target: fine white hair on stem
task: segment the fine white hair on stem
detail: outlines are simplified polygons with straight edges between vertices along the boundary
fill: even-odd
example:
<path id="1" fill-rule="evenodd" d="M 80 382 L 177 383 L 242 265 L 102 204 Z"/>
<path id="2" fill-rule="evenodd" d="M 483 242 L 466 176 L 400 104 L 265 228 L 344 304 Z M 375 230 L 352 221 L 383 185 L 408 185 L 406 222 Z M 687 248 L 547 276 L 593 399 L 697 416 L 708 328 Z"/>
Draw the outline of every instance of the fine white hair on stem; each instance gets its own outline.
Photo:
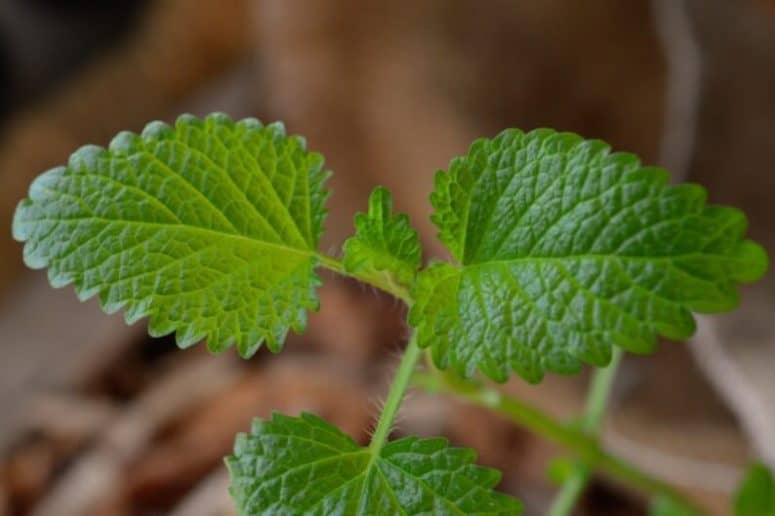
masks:
<path id="1" fill-rule="evenodd" d="M 384 409 L 385 401 L 384 395 L 379 397 L 374 397 L 370 398 L 370 404 L 373 406 L 372 410 L 371 421 L 369 426 L 367 430 L 367 434 L 370 439 L 374 437 L 378 424 L 379 418 Z"/>
<path id="2" fill-rule="evenodd" d="M 329 256 L 334 257 L 338 259 L 342 259 L 342 251 L 341 247 L 334 244 L 332 244 L 327 248 L 327 252 Z"/>
<path id="3" fill-rule="evenodd" d="M 404 409 L 407 403 L 411 401 L 415 394 L 410 388 L 404 395 L 401 405 L 395 416 L 393 423 L 391 426 L 391 433 L 395 432 L 398 429 L 402 426 L 405 420 L 405 413 Z"/>
<path id="4" fill-rule="evenodd" d="M 397 370 L 398 364 L 403 356 L 404 350 L 402 345 L 396 342 L 388 352 L 388 356 L 391 361 L 390 366 L 385 369 L 382 383 L 389 385 Z M 374 409 L 372 416 L 372 420 L 368 430 L 368 436 L 373 437 L 377 427 L 379 419 L 383 411 L 386 400 L 383 396 L 375 398 L 371 398 L 370 402 Z M 391 426 L 389 434 L 395 430 L 401 420 L 402 416 L 403 402 L 410 398 L 411 391 L 408 390 L 403 397 L 401 406 L 397 412 Z"/>

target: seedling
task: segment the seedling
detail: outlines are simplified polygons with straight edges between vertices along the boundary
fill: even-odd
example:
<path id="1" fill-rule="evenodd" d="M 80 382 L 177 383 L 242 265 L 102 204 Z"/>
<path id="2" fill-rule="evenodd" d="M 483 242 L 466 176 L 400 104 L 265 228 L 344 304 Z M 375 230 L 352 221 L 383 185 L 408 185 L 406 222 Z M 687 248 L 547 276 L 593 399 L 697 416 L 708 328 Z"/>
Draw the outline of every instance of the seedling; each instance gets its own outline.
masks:
<path id="1" fill-rule="evenodd" d="M 238 435 L 233 455 L 225 459 L 231 475 L 231 492 L 240 514 L 339 514 L 343 515 L 442 514 L 510 515 L 521 513 L 522 503 L 495 490 L 501 474 L 476 465 L 474 451 L 450 447 L 443 438 L 389 438 L 404 395 L 411 386 L 454 395 L 489 408 L 569 448 L 573 455 L 552 513 L 569 514 L 591 471 L 600 470 L 655 498 L 655 511 L 700 511 L 676 490 L 602 450 L 596 435 L 621 352 L 652 353 L 660 336 L 685 340 L 696 330 L 693 314 L 729 311 L 738 305 L 738 285 L 760 279 L 768 266 L 762 247 L 744 238 L 746 218 L 739 210 L 707 204 L 704 188 L 689 184 L 670 186 L 665 170 L 643 166 L 633 154 L 613 153 L 605 143 L 543 128 L 527 133 L 514 129 L 474 143 L 466 156 L 454 159 L 447 170 L 438 172 L 431 197 L 438 234 L 452 258 L 422 267 L 420 242 L 406 215 L 393 215 L 391 194 L 381 186 L 372 192 L 367 212 L 355 216 L 355 235 L 345 242 L 342 259 L 319 252 L 328 195 L 322 156 L 308 151 L 302 138 L 286 135 L 281 124 L 263 125 L 254 118 L 235 122 L 217 113 L 203 119 L 182 115 L 173 126 L 151 122 L 140 135 L 122 132 L 105 149 L 91 145 L 74 152 L 67 165 L 39 175 L 16 211 L 12 233 L 24 246 L 25 263 L 34 269 L 47 268 L 52 287 L 73 284 L 80 300 L 96 295 L 108 314 L 123 309 L 128 324 L 146 317 L 152 337 L 174 333 L 182 349 L 204 340 L 214 353 L 233 346 L 247 359 L 263 344 L 279 353 L 289 330 L 304 331 L 308 311 L 318 309 L 319 268 L 328 269 L 382 289 L 409 304 L 408 322 L 413 330 L 368 446 L 362 447 L 336 427 L 311 414 L 256 419 L 249 433 Z M 535 384 L 547 373 L 577 374 L 584 363 L 598 367 L 581 425 L 566 425 L 472 377 L 478 375 L 503 383 L 514 373 Z"/>

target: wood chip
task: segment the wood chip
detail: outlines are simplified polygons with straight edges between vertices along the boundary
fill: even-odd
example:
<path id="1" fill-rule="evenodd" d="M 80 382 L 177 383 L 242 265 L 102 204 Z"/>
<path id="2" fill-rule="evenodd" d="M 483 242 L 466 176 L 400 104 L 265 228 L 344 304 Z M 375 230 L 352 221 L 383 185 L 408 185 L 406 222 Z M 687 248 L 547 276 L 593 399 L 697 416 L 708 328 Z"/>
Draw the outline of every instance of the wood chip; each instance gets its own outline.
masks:
<path id="1" fill-rule="evenodd" d="M 158 429 L 187 409 L 195 405 L 235 379 L 238 374 L 232 354 L 226 354 L 218 357 L 198 356 L 185 362 L 138 399 L 104 431 L 97 445 L 78 460 L 33 511 L 34 516 L 79 516 L 88 513 L 102 501 L 110 498 L 122 486 L 122 470 L 146 447 Z"/>

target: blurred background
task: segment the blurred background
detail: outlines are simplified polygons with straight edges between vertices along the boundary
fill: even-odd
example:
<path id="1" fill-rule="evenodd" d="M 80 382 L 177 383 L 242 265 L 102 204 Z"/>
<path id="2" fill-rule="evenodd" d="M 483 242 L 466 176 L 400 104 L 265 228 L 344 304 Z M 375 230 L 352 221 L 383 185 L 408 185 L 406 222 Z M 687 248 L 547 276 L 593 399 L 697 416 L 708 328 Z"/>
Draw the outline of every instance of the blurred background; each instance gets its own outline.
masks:
<path id="1" fill-rule="evenodd" d="M 321 289 L 322 310 L 311 317 L 306 334 L 292 337 L 281 355 L 261 351 L 252 361 L 241 361 L 231 352 L 212 358 L 201 346 L 180 353 L 171 338 L 149 339 L 142 324 L 127 328 L 121 316 L 102 315 L 95 302 L 79 303 L 70 289 L 52 290 L 43 273 L 24 270 L 20 245 L 9 238 L 12 212 L 33 177 L 65 160 L 82 143 L 106 144 L 119 129 L 141 130 L 147 121 L 215 111 L 285 122 L 290 132 L 305 135 L 312 149 L 322 152 L 334 173 L 324 248 L 336 254 L 373 185 L 386 185 L 421 233 L 427 258 L 443 254 L 428 216 L 432 175 L 479 136 L 493 136 L 503 128 L 548 126 L 602 139 L 671 170 L 676 180 L 693 180 L 708 186 L 711 201 L 736 205 L 750 214 L 750 234 L 775 252 L 775 0 L 546 0 L 538 3 L 513 0 L 393 0 L 385 3 L 348 0 L 0 0 L 0 515 L 231 515 L 222 457 L 230 452 L 234 434 L 274 408 L 291 414 L 311 409 L 364 442 L 406 333 L 401 306 L 392 299 L 333 276 Z M 753 456 L 775 464 L 775 282 L 771 273 L 760 285 L 744 289 L 741 309 L 734 314 L 701 321 L 697 336 L 690 343 L 663 343 L 655 357 L 628 357 L 618 379 L 604 437 L 606 447 L 680 487 L 715 514 L 722 514 L 743 467 Z M 544 467 L 562 451 L 491 414 L 445 399 L 413 394 L 406 404 L 397 433 L 440 434 L 479 451 L 480 462 L 503 470 L 501 489 L 524 499 L 528 514 L 543 514 L 554 492 Z M 504 388 L 565 419 L 579 414 L 586 379 L 551 376 L 538 388 L 514 378 Z M 595 478 L 578 514 L 646 514 L 645 500 L 606 478 Z"/>

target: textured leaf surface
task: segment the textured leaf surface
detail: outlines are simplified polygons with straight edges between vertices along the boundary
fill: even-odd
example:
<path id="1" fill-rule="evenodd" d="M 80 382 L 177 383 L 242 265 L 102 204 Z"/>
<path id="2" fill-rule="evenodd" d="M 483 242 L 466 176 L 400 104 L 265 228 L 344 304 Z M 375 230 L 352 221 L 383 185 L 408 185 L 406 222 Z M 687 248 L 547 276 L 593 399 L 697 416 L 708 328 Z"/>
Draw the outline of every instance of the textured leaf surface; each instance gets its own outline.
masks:
<path id="1" fill-rule="evenodd" d="M 418 234 L 410 225 L 406 214 L 392 215 L 392 197 L 389 191 L 383 187 L 377 187 L 370 196 L 368 213 L 360 213 L 355 216 L 356 235 L 346 241 L 344 247 L 344 266 L 350 272 L 370 274 L 382 274 L 404 286 L 411 285 L 421 261 L 421 249 Z"/>
<path id="2" fill-rule="evenodd" d="M 748 469 L 738 490 L 734 498 L 734 512 L 735 516 L 775 516 L 775 481 L 772 474 L 766 466 L 757 463 L 751 465 Z"/>
<path id="3" fill-rule="evenodd" d="M 491 489 L 501 478 L 497 471 L 474 465 L 475 453 L 471 450 L 449 447 L 443 438 L 421 439 L 410 437 L 390 442 L 376 455 L 366 448 L 361 448 L 348 436 L 316 416 L 307 413 L 297 418 L 276 414 L 269 421 L 255 420 L 251 433 L 238 435 L 234 455 L 226 460 L 231 476 L 231 492 L 241 515 L 278 515 L 282 514 L 335 515 L 515 515 L 521 513 L 521 503 Z"/>
<path id="4" fill-rule="evenodd" d="M 696 329 L 692 312 L 722 312 L 738 304 L 737 284 L 757 280 L 766 270 L 767 258 L 761 247 L 743 238 L 747 223 L 743 214 L 732 208 L 706 205 L 706 192 L 697 185 L 669 186 L 666 171 L 642 166 L 632 154 L 612 153 L 604 142 L 585 140 L 576 135 L 543 129 L 527 133 L 509 129 L 494 139 L 475 141 L 467 156 L 453 160 L 448 171 L 438 173 L 432 198 L 439 235 L 459 264 L 437 264 L 419 274 L 409 321 L 418 328 L 420 346 L 433 346 L 433 355 L 441 368 L 451 366 L 468 377 L 478 368 L 494 380 L 505 381 L 511 368 L 530 381 L 539 381 L 546 370 L 564 373 L 577 372 L 582 361 L 601 366 L 609 362 L 613 343 L 633 352 L 644 353 L 653 350 L 658 335 L 676 339 L 688 338 Z"/>
<path id="5" fill-rule="evenodd" d="M 108 149 L 87 145 L 72 155 L 67 166 L 52 169 L 36 179 L 15 213 L 14 237 L 25 242 L 24 257 L 30 268 L 48 268 L 49 279 L 56 288 L 73 282 L 78 296 L 83 299 L 99 294 L 102 305 L 109 313 L 125 307 L 128 322 L 150 315 L 149 332 L 157 336 L 176 331 L 178 344 L 185 347 L 205 338 L 211 350 L 222 350 L 234 343 L 244 356 L 252 355 L 264 339 L 272 350 L 279 350 L 289 327 L 299 331 L 305 327 L 307 309 L 317 309 L 316 250 L 325 214 L 322 157 L 306 151 L 303 139 L 286 136 L 280 124 L 265 126 L 252 118 L 235 123 L 224 115 L 212 115 L 203 120 L 183 115 L 173 127 L 157 122 L 149 124 L 141 135 L 124 132 L 114 138 Z"/>

